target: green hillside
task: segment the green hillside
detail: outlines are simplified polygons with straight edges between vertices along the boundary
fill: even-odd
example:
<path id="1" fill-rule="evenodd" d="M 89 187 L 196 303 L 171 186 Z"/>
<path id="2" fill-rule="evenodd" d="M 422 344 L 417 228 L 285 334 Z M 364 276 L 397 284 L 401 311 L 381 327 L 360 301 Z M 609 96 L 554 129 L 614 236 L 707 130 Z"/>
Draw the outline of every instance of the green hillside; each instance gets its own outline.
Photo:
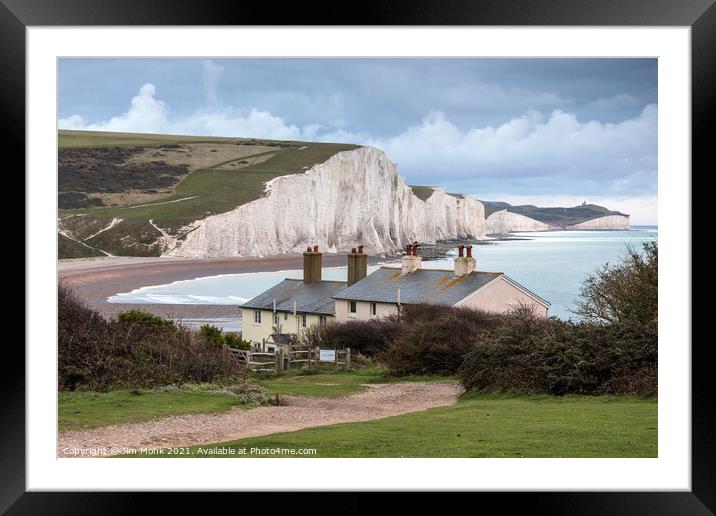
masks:
<path id="1" fill-rule="evenodd" d="M 423 201 L 425 201 L 432 195 L 434 191 L 434 187 L 426 186 L 410 185 L 413 194 Z"/>
<path id="2" fill-rule="evenodd" d="M 485 217 L 497 211 L 504 210 L 526 216 L 553 226 L 562 227 L 583 222 L 592 219 L 608 215 L 627 215 L 620 212 L 611 210 L 601 206 L 592 204 L 584 204 L 572 207 L 539 207 L 532 205 L 520 205 L 514 206 L 506 202 L 486 201 L 481 201 L 485 207 Z"/>
<path id="3" fill-rule="evenodd" d="M 124 255 L 159 255 L 162 250 L 156 242 L 163 232 L 177 236 L 182 226 L 210 215 L 225 212 L 263 196 L 267 182 L 279 176 L 300 173 L 342 151 L 356 149 L 358 145 L 235 138 L 220 138 L 79 131 L 58 131 L 58 199 L 60 224 L 66 236 L 60 239 L 60 258 L 97 255 L 106 253 Z M 114 219 L 124 219 L 108 229 L 104 230 Z M 97 231 L 85 232 L 87 226 L 94 226 Z"/>

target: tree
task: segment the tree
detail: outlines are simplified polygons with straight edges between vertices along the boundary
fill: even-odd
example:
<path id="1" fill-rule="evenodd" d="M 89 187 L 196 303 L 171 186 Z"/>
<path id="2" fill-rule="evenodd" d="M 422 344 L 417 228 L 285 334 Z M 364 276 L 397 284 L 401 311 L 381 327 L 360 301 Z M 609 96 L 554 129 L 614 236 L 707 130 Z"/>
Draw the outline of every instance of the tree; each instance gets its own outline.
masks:
<path id="1" fill-rule="evenodd" d="M 589 322 L 603 324 L 622 323 L 627 324 L 656 325 L 658 316 L 658 246 L 656 242 L 643 243 L 642 252 L 628 246 L 625 254 L 617 264 L 612 265 L 607 263 L 584 281 L 580 290 L 580 298 L 572 312 Z"/>

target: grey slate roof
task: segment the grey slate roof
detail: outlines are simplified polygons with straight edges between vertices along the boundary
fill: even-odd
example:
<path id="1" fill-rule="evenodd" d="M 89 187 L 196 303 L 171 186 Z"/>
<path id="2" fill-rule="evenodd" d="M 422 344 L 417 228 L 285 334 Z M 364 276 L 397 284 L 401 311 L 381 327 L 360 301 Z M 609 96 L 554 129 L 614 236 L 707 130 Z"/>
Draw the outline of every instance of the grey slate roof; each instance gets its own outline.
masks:
<path id="1" fill-rule="evenodd" d="M 305 285 L 301 279 L 285 279 L 280 283 L 243 304 L 242 308 L 273 310 L 273 302 L 276 301 L 276 310 L 283 312 L 293 312 L 293 304 L 295 299 L 297 312 L 331 315 L 335 313 L 333 296 L 346 287 L 346 282 L 334 281 L 321 281 Z"/>
<path id="2" fill-rule="evenodd" d="M 400 304 L 415 304 L 420 303 L 439 304 L 452 306 L 477 290 L 499 277 L 502 273 L 476 271 L 456 279 L 452 270 L 419 269 L 412 273 L 402 276 L 400 268 L 382 267 L 362 280 L 340 291 L 333 298 L 363 301 L 397 303 L 397 289 L 400 289 Z"/>
<path id="3" fill-rule="evenodd" d="M 279 344 L 290 344 L 292 339 L 290 334 L 271 334 L 268 339 L 270 339 L 272 343 Z"/>

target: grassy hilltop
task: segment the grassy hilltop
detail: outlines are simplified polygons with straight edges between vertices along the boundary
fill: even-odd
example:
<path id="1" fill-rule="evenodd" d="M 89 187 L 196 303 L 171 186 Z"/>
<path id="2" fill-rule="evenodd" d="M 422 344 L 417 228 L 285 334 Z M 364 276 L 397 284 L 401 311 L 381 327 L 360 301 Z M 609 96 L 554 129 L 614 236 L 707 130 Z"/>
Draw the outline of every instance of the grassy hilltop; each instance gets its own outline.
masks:
<path id="1" fill-rule="evenodd" d="M 183 225 L 210 215 L 222 213 L 263 196 L 266 182 L 283 175 L 300 173 L 342 151 L 356 149 L 358 145 L 237 138 L 204 137 L 60 130 L 58 136 L 58 200 L 61 229 L 59 237 L 59 258 L 102 255 L 106 253 L 122 255 L 157 255 L 162 252 L 156 242 L 164 232 L 175 237 Z M 115 217 L 122 221 L 106 229 Z"/>
<path id="2" fill-rule="evenodd" d="M 573 207 L 539 207 L 532 205 L 514 205 L 504 202 L 481 201 L 485 207 L 485 216 L 487 217 L 493 213 L 505 209 L 509 212 L 511 212 L 525 216 L 556 227 L 562 227 L 584 222 L 591 219 L 609 215 L 627 215 L 620 212 L 611 210 L 601 206 L 593 204 L 585 204 Z"/>

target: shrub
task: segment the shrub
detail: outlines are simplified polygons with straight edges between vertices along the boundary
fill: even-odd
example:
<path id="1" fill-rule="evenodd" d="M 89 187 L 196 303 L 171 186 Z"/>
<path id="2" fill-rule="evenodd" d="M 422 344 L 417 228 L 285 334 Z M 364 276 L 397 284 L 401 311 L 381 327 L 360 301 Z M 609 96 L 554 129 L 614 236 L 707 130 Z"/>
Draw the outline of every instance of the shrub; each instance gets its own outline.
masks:
<path id="1" fill-rule="evenodd" d="M 222 330 L 216 326 L 207 324 L 200 325 L 199 334 L 204 340 L 208 344 L 212 346 L 219 347 L 223 346 L 225 342 L 225 338 L 222 334 Z"/>
<path id="2" fill-rule="evenodd" d="M 235 333 L 226 333 L 223 338 L 224 338 L 224 343 L 229 347 L 234 349 L 249 350 L 251 349 L 251 342 L 244 340 Z"/>
<path id="3" fill-rule="evenodd" d="M 231 359 L 225 359 L 222 348 L 208 345 L 196 333 L 173 324 L 145 324 L 105 319 L 96 311 L 88 307 L 69 289 L 60 285 L 58 292 L 58 372 L 60 389 L 78 389 L 105 390 L 111 388 L 147 388 L 166 384 L 194 382 L 198 383 L 215 381 L 224 378 L 233 378 L 243 373 L 239 365 Z"/>
<path id="4" fill-rule="evenodd" d="M 147 311 L 139 309 L 132 309 L 126 311 L 120 312 L 117 317 L 119 322 L 126 324 L 136 324 L 146 326 L 173 326 L 173 322 L 166 320 Z"/>
<path id="5" fill-rule="evenodd" d="M 473 340 L 482 333 L 500 324 L 501 316 L 464 308 L 429 305 L 414 305 L 404 307 L 400 328 L 395 334 L 382 358 L 389 370 L 390 374 L 398 376 L 416 374 L 445 375 L 456 374 Z"/>
<path id="6" fill-rule="evenodd" d="M 657 337 L 649 325 L 616 324 L 608 325 L 567 322 L 556 319 L 541 320 L 528 320 L 518 317 L 509 317 L 505 323 L 477 338 L 467 353 L 458 373 L 466 390 L 488 391 L 492 390 L 556 394 L 626 394 L 655 395 L 657 391 Z"/>
<path id="7" fill-rule="evenodd" d="M 352 354 L 362 354 L 368 356 L 377 356 L 383 353 L 388 347 L 392 339 L 399 331 L 402 325 L 396 318 L 389 318 L 378 320 L 358 320 L 341 323 L 333 323 L 322 326 L 314 324 L 301 334 L 301 342 L 312 347 L 322 347 L 340 349 L 350 348 Z"/>

